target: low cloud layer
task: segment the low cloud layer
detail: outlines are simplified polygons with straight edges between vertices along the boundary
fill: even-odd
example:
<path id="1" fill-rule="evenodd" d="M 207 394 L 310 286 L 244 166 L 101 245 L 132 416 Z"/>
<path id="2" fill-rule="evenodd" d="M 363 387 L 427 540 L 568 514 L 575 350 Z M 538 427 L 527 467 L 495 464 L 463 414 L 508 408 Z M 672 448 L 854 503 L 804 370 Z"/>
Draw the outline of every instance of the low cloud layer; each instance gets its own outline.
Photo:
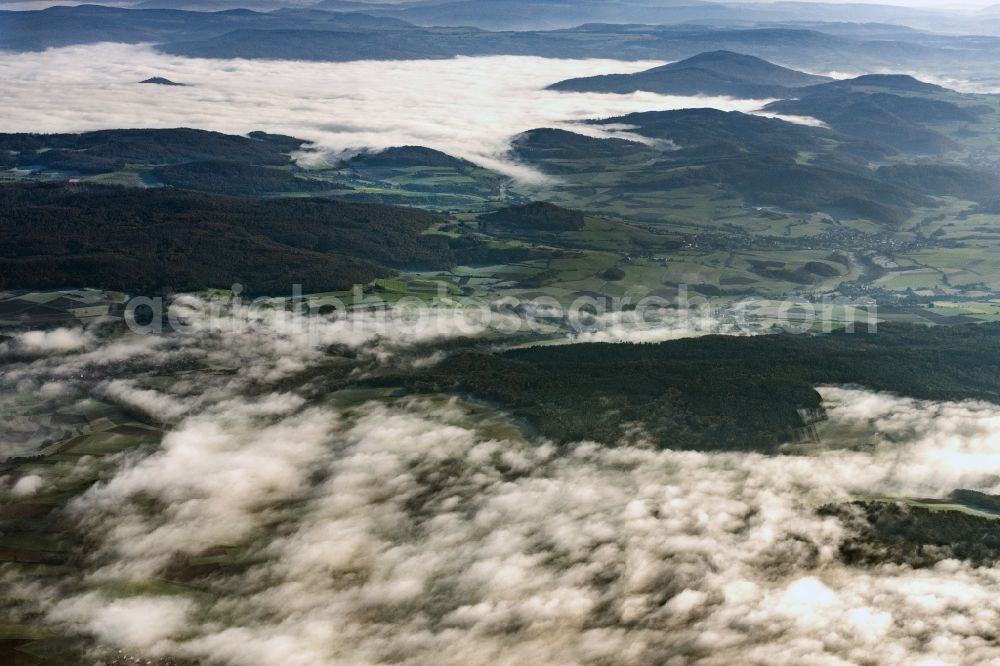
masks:
<path id="1" fill-rule="evenodd" d="M 712 334 L 729 335 L 746 335 L 757 331 L 743 322 L 708 308 L 699 309 L 693 308 L 686 310 L 665 309 L 648 312 L 627 311 L 604 313 L 579 322 L 580 329 L 564 341 L 558 342 L 653 343 Z"/>
<path id="2" fill-rule="evenodd" d="M 833 387 L 821 389 L 831 416 L 821 442 L 782 456 L 659 451 L 641 444 L 611 448 L 585 442 L 563 448 L 519 435 L 503 415 L 441 399 L 340 402 L 302 378 L 334 372 L 324 348 L 336 339 L 378 363 L 393 363 L 435 336 L 406 329 L 398 319 L 382 327 L 365 320 L 308 344 L 266 316 L 248 322 L 198 319 L 198 304 L 189 300 L 191 336 L 89 338 L 83 348 L 19 360 L 5 378 L 34 389 L 83 381 L 93 393 L 161 420 L 170 429 L 158 449 L 116 459 L 103 480 L 71 504 L 68 515 L 89 540 L 82 579 L 7 577 L 8 589 L 25 596 L 56 628 L 92 636 L 101 646 L 143 656 L 169 655 L 235 666 L 361 664 L 708 664 L 987 663 L 1000 657 L 994 629 L 1000 621 L 1000 569 L 951 559 L 922 570 L 899 565 L 848 566 L 838 555 L 852 528 L 816 508 L 860 496 L 938 497 L 957 487 L 1000 492 L 1000 407 L 981 403 L 932 403 Z M 149 373 L 153 364 L 195 368 L 164 382 Z M 45 489 L 44 475 L 19 481 L 14 495 Z M 628 337 L 624 321 L 608 321 L 609 336 Z M 163 578 L 189 581 L 161 594 Z M 709 321 L 688 331 L 716 328 Z"/>
<path id="3" fill-rule="evenodd" d="M 468 423 L 458 406 L 369 404 L 337 425 L 333 410 L 255 410 L 259 403 L 227 406 L 226 416 L 197 416 L 170 435 L 162 453 L 127 469 L 77 502 L 75 510 L 101 545 L 89 585 L 97 590 L 114 582 L 151 580 L 171 556 L 243 542 L 255 564 L 238 574 L 217 573 L 205 582 L 214 602 L 143 595 L 124 602 L 90 591 L 52 601 L 50 618 L 128 649 L 245 665 L 284 663 L 306 666 L 335 663 L 539 664 L 770 663 L 919 663 L 982 662 L 1000 655 L 989 639 L 1000 614 L 992 592 L 1000 571 L 949 560 L 931 569 L 846 567 L 836 556 L 846 530 L 835 518 L 817 516 L 816 506 L 868 493 L 914 493 L 961 484 L 992 488 L 984 469 L 939 467 L 936 446 L 948 441 L 984 462 L 998 453 L 988 425 L 998 418 L 995 408 L 976 405 L 928 405 L 890 397 L 830 389 L 837 426 L 860 418 L 875 423 L 877 447 L 869 453 L 823 450 L 804 456 L 713 455 L 581 444 L 566 451 L 517 439 L 493 438 Z M 177 446 L 192 450 L 188 466 L 173 460 Z M 166 506 L 154 516 L 143 509 L 140 497 Z M 133 622 L 105 622 L 128 605 Z M 224 429 L 206 448 L 205 427 Z M 942 419 L 928 423 L 927 409 L 943 411 Z M 903 425 L 910 436 L 889 443 Z M 205 464 L 221 472 L 212 481 Z"/>
<path id="4" fill-rule="evenodd" d="M 330 361 L 330 346 L 353 353 L 356 373 L 393 365 L 403 366 L 433 363 L 442 356 L 428 346 L 451 339 L 485 336 L 501 345 L 508 335 L 530 332 L 566 336 L 556 342 L 585 341 L 655 341 L 712 333 L 740 334 L 748 331 L 707 308 L 682 311 L 658 309 L 591 315 L 530 308 L 521 313 L 476 302 L 464 307 L 430 307 L 404 301 L 393 307 L 342 313 L 333 317 L 303 315 L 280 308 L 242 306 L 190 296 L 179 296 L 170 303 L 170 318 L 183 335 L 112 334 L 102 325 L 17 333 L 0 345 L 0 362 L 6 365 L 0 380 L 0 407 L 9 417 L 0 424 L 0 457 L 35 454 L 44 441 L 56 441 L 65 429 L 51 424 L 46 414 L 55 411 L 75 413 L 74 407 L 94 398 L 125 404 L 129 409 L 164 424 L 172 424 L 215 403 L 288 380 Z M 203 374 L 171 383 L 174 389 L 168 394 L 146 388 L 141 380 L 160 375 L 162 368 L 214 369 L 222 374 Z"/>
<path id="5" fill-rule="evenodd" d="M 17 54 L 0 54 L 0 76 L 5 84 L 0 106 L 6 132 L 64 132 L 126 127 L 191 127 L 243 134 L 255 130 L 279 132 L 311 140 L 330 153 L 404 145 L 424 145 L 517 175 L 526 173 L 502 159 L 512 136 L 535 127 L 564 126 L 575 121 L 644 111 L 699 107 L 749 111 L 760 108 L 766 101 L 661 96 L 651 93 L 615 95 L 545 91 L 545 86 L 566 78 L 643 70 L 663 63 L 604 60 L 564 60 L 533 57 L 503 56 L 433 60 L 332 63 L 282 61 L 193 59 L 160 54 L 148 46 L 99 44 Z M 180 87 L 136 84 L 152 75 L 191 85 Z"/>

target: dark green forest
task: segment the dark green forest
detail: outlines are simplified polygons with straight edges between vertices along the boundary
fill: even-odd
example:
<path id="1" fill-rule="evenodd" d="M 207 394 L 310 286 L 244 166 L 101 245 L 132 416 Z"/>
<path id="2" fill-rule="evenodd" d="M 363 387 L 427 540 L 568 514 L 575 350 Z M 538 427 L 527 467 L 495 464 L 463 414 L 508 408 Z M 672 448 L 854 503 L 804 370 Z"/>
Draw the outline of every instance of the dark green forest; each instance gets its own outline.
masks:
<path id="1" fill-rule="evenodd" d="M 524 205 L 506 207 L 488 214 L 481 215 L 479 219 L 485 231 L 519 230 L 526 231 L 548 231 L 555 232 L 580 230 L 584 227 L 584 214 L 545 202 L 534 202 Z"/>
<path id="2" fill-rule="evenodd" d="M 854 384 L 877 390 L 936 400 L 980 399 L 1000 402 L 1000 324 L 932 328 L 883 324 L 875 334 L 838 332 L 822 336 L 782 334 L 745 337 L 711 336 L 652 344 L 581 344 L 527 348 L 496 354 L 468 352 L 456 354 L 421 376 L 405 379 L 410 387 L 419 391 L 460 393 L 493 401 L 532 423 L 542 434 L 560 442 L 592 439 L 612 444 L 637 425 L 663 448 L 707 450 L 776 451 L 781 444 L 809 435 L 805 430 L 822 405 L 815 385 Z"/>
<path id="3" fill-rule="evenodd" d="M 894 501 L 858 501 L 844 505 L 822 506 L 819 513 L 838 517 L 850 527 L 855 535 L 846 540 L 839 548 L 841 560 L 856 566 L 871 566 L 889 562 L 918 567 L 932 566 L 945 559 L 969 560 L 979 565 L 1000 561 L 1000 532 L 996 528 L 996 518 L 951 510 L 934 510 L 933 505 L 945 502 L 931 499 L 925 501 L 928 506 L 916 506 Z M 951 496 L 970 494 L 983 496 L 981 492 L 957 490 Z M 985 495 L 996 500 L 995 496 Z"/>
<path id="4" fill-rule="evenodd" d="M 832 129 L 795 124 L 770 118 L 705 108 L 647 112 L 591 121 L 595 125 L 632 126 L 634 132 L 677 149 L 665 150 L 623 139 L 598 139 L 556 129 L 542 128 L 526 132 L 514 142 L 514 155 L 552 175 L 592 174 L 596 164 L 629 169 L 630 179 L 618 189 L 633 194 L 689 191 L 693 188 L 737 197 L 754 206 L 774 206 L 805 213 L 820 211 L 872 220 L 896 228 L 911 216 L 915 208 L 937 206 L 936 196 L 954 196 L 986 205 L 995 198 L 1000 179 L 988 170 L 963 166 L 926 163 L 871 167 L 903 150 L 926 154 L 929 140 L 944 151 L 953 141 L 924 125 L 929 122 L 975 119 L 976 114 L 951 102 L 874 92 L 839 93 L 825 84 L 814 87 L 820 92 L 773 107 L 776 112 L 815 116 L 830 120 Z M 835 122 L 832 107 L 846 104 L 852 107 L 842 113 L 853 122 Z M 836 105 L 822 106 L 826 96 L 836 97 Z M 802 107 L 808 101 L 826 109 Z"/>
<path id="5" fill-rule="evenodd" d="M 152 175 L 163 184 L 181 189 L 245 196 L 256 196 L 277 193 L 300 192 L 317 192 L 330 189 L 330 184 L 297 177 L 291 171 L 270 167 L 244 164 L 222 160 L 205 160 L 201 161 L 167 165 L 156 167 L 152 170 Z"/>
<path id="6" fill-rule="evenodd" d="M 252 294 L 286 294 L 294 282 L 311 291 L 345 289 L 391 273 L 391 267 L 446 267 L 456 261 L 456 250 L 476 250 L 476 243 L 422 233 L 438 219 L 430 213 L 407 208 L 319 199 L 247 199 L 166 189 L 147 190 L 60 184 L 33 184 L 0 186 L 0 281 L 8 288 L 42 289 L 84 285 L 132 291 L 168 288 L 177 290 L 227 286 L 241 281 Z"/>
<path id="7" fill-rule="evenodd" d="M 0 152 L 9 151 L 16 153 L 16 163 L 20 166 L 45 166 L 96 173 L 115 171 L 125 162 L 153 165 L 216 159 L 249 164 L 279 166 L 289 163 L 288 153 L 301 147 L 305 141 L 279 135 L 255 132 L 246 137 L 188 128 L 169 129 L 121 129 L 96 131 L 77 134 L 0 134 Z M 63 161 L 63 166 L 56 166 L 53 162 Z M 56 156 L 48 156 L 48 152 L 56 152 Z"/>

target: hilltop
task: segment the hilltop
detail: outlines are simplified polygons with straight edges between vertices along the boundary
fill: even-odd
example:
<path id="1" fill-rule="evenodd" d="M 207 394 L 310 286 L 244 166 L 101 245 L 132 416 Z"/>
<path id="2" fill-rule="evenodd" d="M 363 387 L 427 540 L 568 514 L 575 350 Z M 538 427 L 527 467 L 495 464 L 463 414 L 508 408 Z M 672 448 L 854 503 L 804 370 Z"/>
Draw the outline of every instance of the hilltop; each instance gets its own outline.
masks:
<path id="1" fill-rule="evenodd" d="M 421 146 L 401 146 L 389 148 L 380 151 L 360 153 L 346 161 L 350 166 L 384 167 L 389 166 L 397 168 L 412 167 L 467 168 L 476 166 L 466 160 L 454 157 L 440 151 Z"/>
<path id="2" fill-rule="evenodd" d="M 768 104 L 766 110 L 782 114 L 812 117 L 821 120 L 844 135 L 879 143 L 896 150 L 921 154 L 938 154 L 957 148 L 956 142 L 929 125 L 954 122 L 977 122 L 979 115 L 977 107 L 960 104 L 964 99 L 962 95 L 936 85 L 923 82 L 907 75 L 866 75 L 799 89 L 794 98 Z"/>
<path id="3" fill-rule="evenodd" d="M 154 76 L 138 82 L 141 84 L 151 84 L 169 86 L 175 86 L 182 87 L 187 85 L 187 84 L 175 82 L 164 77 Z"/>
<path id="4" fill-rule="evenodd" d="M 0 270 L 0 282 L 7 288 L 43 289 L 82 285 L 131 291 L 164 289 L 193 290 L 243 283 L 251 294 L 283 294 L 296 282 L 307 291 L 346 289 L 392 273 L 390 266 L 447 266 L 455 260 L 447 238 L 422 233 L 439 219 L 429 213 L 408 208 L 311 198 L 277 199 L 240 198 L 175 190 L 45 184 L 0 186 Z"/>
<path id="5" fill-rule="evenodd" d="M 619 74 L 569 79 L 549 86 L 549 90 L 582 92 L 625 93 L 640 91 L 679 95 L 711 95 L 753 98 L 786 97 L 791 89 L 823 83 L 831 79 L 786 68 L 753 56 L 721 50 L 700 54 L 684 60 L 632 74 Z"/>

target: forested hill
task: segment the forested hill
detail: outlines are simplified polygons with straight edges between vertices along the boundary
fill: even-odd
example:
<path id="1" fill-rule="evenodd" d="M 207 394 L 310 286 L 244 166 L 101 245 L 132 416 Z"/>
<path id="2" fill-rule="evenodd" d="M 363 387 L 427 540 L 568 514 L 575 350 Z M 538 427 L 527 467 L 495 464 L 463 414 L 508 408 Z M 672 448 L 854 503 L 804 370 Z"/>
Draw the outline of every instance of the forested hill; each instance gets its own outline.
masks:
<path id="1" fill-rule="evenodd" d="M 728 51 L 713 51 L 703 53 L 684 60 L 632 74 L 616 74 L 569 79 L 551 85 L 548 89 L 564 91 L 616 93 L 622 94 L 640 91 L 681 95 L 720 95 L 747 98 L 787 97 L 798 87 L 822 83 L 830 79 L 782 67 L 762 59 Z"/>
<path id="2" fill-rule="evenodd" d="M 533 231 L 570 231 L 582 229 L 585 224 L 585 217 L 582 212 L 570 210 L 547 202 L 533 202 L 525 205 L 506 207 L 494 212 L 481 216 L 480 221 L 484 229 L 491 230 L 518 229 Z"/>
<path id="3" fill-rule="evenodd" d="M 254 165 L 282 166 L 290 162 L 290 153 L 302 147 L 306 142 L 297 138 L 254 131 L 247 137 L 189 128 L 149 129 L 144 128 L 103 130 L 90 132 L 53 134 L 23 133 L 0 134 L 0 153 L 8 153 L 18 166 L 25 168 L 41 166 L 85 173 L 104 173 L 119 170 L 126 162 L 159 165 L 206 160 L 215 160 Z"/>
<path id="4" fill-rule="evenodd" d="M 468 353 L 455 355 L 421 376 L 405 380 L 420 391 L 455 391 L 495 401 L 536 426 L 544 435 L 562 443 L 590 439 L 612 444 L 638 426 L 663 448 L 707 450 L 775 450 L 781 443 L 795 440 L 807 424 L 801 410 L 819 410 L 822 401 L 814 386 L 826 384 L 856 384 L 872 389 L 935 400 L 982 399 L 1000 403 L 1000 324 L 933 328 L 882 324 L 874 335 L 864 332 L 821 335 L 710 336 L 653 344 L 580 344 L 519 349 L 500 354 Z"/>
<path id="5" fill-rule="evenodd" d="M 453 245 L 461 241 L 422 233 L 438 219 L 430 213 L 402 207 L 349 203 L 325 199 L 293 199 L 275 200 L 231 197 L 165 189 L 150 190 L 72 185 L 32 184 L 0 186 L 0 287 L 34 289 L 61 288 L 84 285 L 137 292 L 167 288 L 189 290 L 243 283 L 254 294 L 288 294 L 293 283 L 301 283 L 306 291 L 342 290 L 390 273 L 393 266 L 445 267 L 454 261 Z"/>
<path id="6" fill-rule="evenodd" d="M 766 109 L 776 113 L 817 118 L 841 134 L 857 139 L 875 142 L 906 153 L 936 155 L 957 149 L 958 144 L 946 134 L 949 123 L 978 123 L 981 115 L 993 113 L 991 108 L 981 106 L 975 96 L 962 94 L 903 75 L 867 75 L 850 79 L 837 81 L 799 89 L 794 99 L 786 99 L 769 104 Z"/>

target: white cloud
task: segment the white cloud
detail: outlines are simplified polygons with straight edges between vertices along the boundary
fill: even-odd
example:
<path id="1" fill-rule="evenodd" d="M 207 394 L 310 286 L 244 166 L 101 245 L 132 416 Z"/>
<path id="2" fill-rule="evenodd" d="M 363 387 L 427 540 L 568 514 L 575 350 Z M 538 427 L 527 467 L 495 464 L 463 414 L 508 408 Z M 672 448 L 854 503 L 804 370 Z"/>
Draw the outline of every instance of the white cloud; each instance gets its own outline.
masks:
<path id="1" fill-rule="evenodd" d="M 166 425 L 256 387 L 271 385 L 324 363 L 337 363 L 337 356 L 328 354 L 329 346 L 355 351 L 359 372 L 385 364 L 430 364 L 442 357 L 429 353 L 412 358 L 410 349 L 457 337 L 475 337 L 496 331 L 513 330 L 523 322 L 514 315 L 474 308 L 429 307 L 403 302 L 394 308 L 342 313 L 335 318 L 305 316 L 276 308 L 234 308 L 219 301 L 206 301 L 193 296 L 179 296 L 171 310 L 188 332 L 177 335 L 104 334 L 73 329 L 19 334 L 7 347 L 19 354 L 5 364 L 0 380 L 0 411 L 7 417 L 0 421 L 0 457 L 34 453 L 44 442 L 59 438 L 60 428 L 50 425 L 47 415 L 93 398 L 112 402 Z M 169 392 L 148 384 L 148 380 L 161 374 L 163 368 L 183 365 L 220 371 L 171 378 Z"/>
<path id="2" fill-rule="evenodd" d="M 168 423 L 185 414 L 192 406 L 189 402 L 157 391 L 143 388 L 132 381 L 128 380 L 114 379 L 101 386 L 96 391 L 105 398 L 128 405 L 153 418 L 159 422 Z"/>
<path id="3" fill-rule="evenodd" d="M 90 632 L 100 638 L 113 641 L 124 648 L 140 650 L 148 654 L 156 654 L 167 647 L 164 640 L 184 627 L 187 615 L 194 606 L 192 602 L 182 597 L 159 597 L 145 596 L 120 599 L 111 599 L 93 593 L 58 601 L 50 615 L 58 621 L 70 624 L 79 629 Z"/>
<path id="4" fill-rule="evenodd" d="M 286 394 L 274 394 L 255 400 L 228 400 L 185 422 L 165 436 L 158 452 L 128 467 L 108 483 L 98 487 L 79 499 L 77 505 L 99 510 L 85 518 L 88 528 L 103 534 L 120 559 L 100 576 L 140 577 L 149 575 L 176 553 L 198 553 L 211 546 L 237 543 L 270 514 L 266 509 L 276 503 L 289 500 L 304 490 L 313 465 L 319 464 L 324 454 L 323 446 L 337 421 L 334 414 L 312 409 L 302 410 L 303 399 Z M 162 503 L 161 510 L 151 517 L 136 498 L 154 499 Z"/>
<path id="5" fill-rule="evenodd" d="M 43 487 L 44 483 L 43 478 L 36 474 L 29 474 L 18 479 L 11 488 L 11 494 L 16 498 L 24 498 L 35 494 Z"/>
<path id="6" fill-rule="evenodd" d="M 850 533 L 836 519 L 817 515 L 815 507 L 859 494 L 920 493 L 929 489 L 926 467 L 940 462 L 933 446 L 951 443 L 990 460 L 1000 447 L 991 437 L 997 407 L 971 403 L 937 405 L 859 391 L 825 388 L 834 429 L 869 425 L 872 448 L 817 448 L 810 453 L 782 456 L 680 452 L 582 443 L 565 451 L 515 438 L 494 439 L 468 423 L 456 405 L 369 405 L 346 416 L 331 433 L 275 437 L 249 435 L 317 418 L 278 408 L 249 430 L 227 421 L 232 406 L 210 411 L 177 428 L 178 442 L 196 428 L 213 427 L 247 441 L 248 450 L 228 444 L 224 469 L 238 475 L 241 491 L 205 479 L 202 464 L 192 459 L 167 474 L 160 454 L 82 499 L 75 509 L 98 525 L 129 524 L 127 532 L 97 530 L 100 560 L 107 563 L 90 582 L 157 574 L 162 551 L 231 544 L 234 534 L 226 522 L 276 525 L 250 547 L 256 566 L 201 583 L 217 593 L 217 601 L 197 604 L 199 621 L 182 622 L 155 635 L 172 654 L 245 666 L 281 662 L 301 666 L 335 663 L 566 664 L 695 662 L 711 664 L 912 663 L 918 658 L 983 662 L 1000 657 L 1000 650 L 987 641 L 1000 617 L 994 592 L 1000 569 L 950 561 L 920 571 L 893 565 L 854 568 L 839 561 L 837 548 Z M 320 473 L 312 482 L 286 486 L 294 491 L 268 495 L 274 483 L 260 473 L 268 457 L 307 440 L 315 444 L 275 463 Z M 965 467 L 938 469 L 933 485 L 993 488 L 996 467 L 983 464 L 974 475 Z M 167 503 L 167 510 L 154 517 L 133 511 L 124 486 Z M 115 630 L 85 627 L 114 646 L 148 645 L 127 625 Z M 246 466 L 238 461 L 268 440 L 275 450 Z M 950 414 L 950 423 L 926 417 L 937 409 Z M 61 623 L 70 597 L 49 616 Z M 99 619 L 107 610 L 100 604 L 87 611 Z M 236 411 L 257 412 L 249 402 Z"/>
<path id="7" fill-rule="evenodd" d="M 822 128 L 830 128 L 826 123 L 818 119 L 808 116 L 801 116 L 781 114 L 761 111 L 754 114 L 766 117 L 781 120 L 792 123 Z"/>
<path id="8" fill-rule="evenodd" d="M 587 320 L 579 332 L 571 336 L 569 341 L 575 342 L 650 343 L 712 334 L 729 335 L 738 335 L 750 333 L 750 327 L 741 327 L 738 322 L 728 320 L 715 311 L 707 307 L 686 309 L 651 309 L 645 312 L 629 311 L 606 313 Z"/>
<path id="9" fill-rule="evenodd" d="M 30 354 L 38 354 L 61 353 L 81 350 L 91 342 L 92 338 L 81 328 L 59 328 L 51 330 L 34 330 L 16 334 L 14 337 L 12 349 L 18 352 Z"/>
<path id="10" fill-rule="evenodd" d="M 125 127 L 194 127 L 238 134 L 260 129 L 312 140 L 329 153 L 412 144 L 424 145 L 523 177 L 531 173 L 502 159 L 511 137 L 531 128 L 551 126 L 580 129 L 569 124 L 577 120 L 646 111 L 709 106 L 726 110 L 754 111 L 765 101 L 666 96 L 643 92 L 626 95 L 563 93 L 543 90 L 547 85 L 570 77 L 640 71 L 663 63 L 604 60 L 566 60 L 516 56 L 460 57 L 448 60 L 372 61 L 341 63 L 193 59 L 160 54 L 148 46 L 101 44 L 53 49 L 40 53 L 0 54 L 0 76 L 5 84 L 0 106 L 6 132 L 63 132 Z M 192 85 L 185 87 L 139 85 L 135 82 L 157 75 Z"/>
<path id="11" fill-rule="evenodd" d="M 821 443 L 795 446 L 784 455 L 661 451 L 643 444 L 610 447 L 584 442 L 563 448 L 519 435 L 504 415 L 436 399 L 338 406 L 321 383 L 287 382 L 298 369 L 322 378 L 337 367 L 325 346 L 336 343 L 362 351 L 360 364 L 396 364 L 404 351 L 444 335 L 364 313 L 335 322 L 316 317 L 316 338 L 300 336 L 271 313 L 243 321 L 227 316 L 201 319 L 197 300 L 187 297 L 191 335 L 98 340 L 84 350 L 12 364 L 12 375 L 34 395 L 53 383 L 96 375 L 90 391 L 175 422 L 158 449 L 113 460 L 114 470 L 73 503 L 67 515 L 88 536 L 82 576 L 14 581 L 55 626 L 92 634 L 101 644 L 147 656 L 168 655 L 232 665 L 419 664 L 703 664 L 914 663 L 923 658 L 948 663 L 986 663 L 1000 658 L 1000 649 L 990 640 L 1000 619 L 1000 568 L 949 559 L 921 570 L 895 564 L 850 566 L 838 556 L 853 527 L 815 509 L 859 496 L 939 497 L 957 487 L 1000 493 L 1000 407 L 983 403 L 936 403 L 832 387 L 821 389 L 830 412 Z M 143 583 L 170 577 L 188 558 L 206 554 L 234 565 L 204 572 L 189 595 L 151 596 Z M 631 323 L 610 318 L 600 328 L 612 338 L 629 337 Z M 156 367 L 197 367 L 167 382 L 156 382 Z M 655 331 L 703 332 L 667 319 Z M 76 399 L 88 395 L 86 385 L 73 384 Z M 68 400 L 60 386 L 53 399 Z"/>

